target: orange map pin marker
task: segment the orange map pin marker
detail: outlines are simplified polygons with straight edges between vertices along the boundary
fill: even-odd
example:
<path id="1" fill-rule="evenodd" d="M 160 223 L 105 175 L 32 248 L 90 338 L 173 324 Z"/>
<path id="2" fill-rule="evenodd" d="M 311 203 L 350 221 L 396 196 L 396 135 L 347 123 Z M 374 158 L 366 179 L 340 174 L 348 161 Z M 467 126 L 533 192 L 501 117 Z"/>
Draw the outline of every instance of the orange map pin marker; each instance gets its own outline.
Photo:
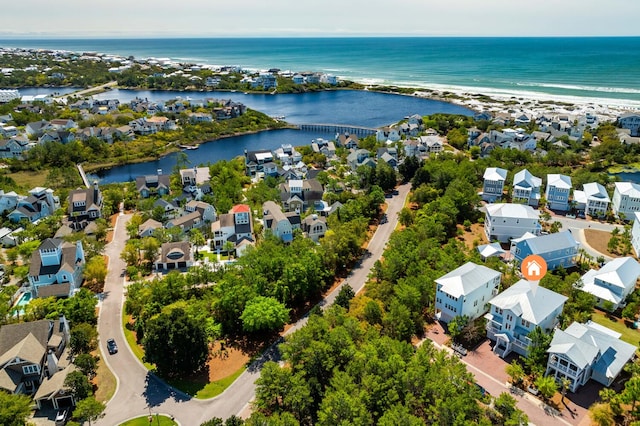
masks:
<path id="1" fill-rule="evenodd" d="M 537 255 L 529 255 L 522 261 L 521 266 L 521 272 L 524 278 L 530 281 L 538 281 L 543 278 L 547 271 L 547 263 L 541 256 Z"/>

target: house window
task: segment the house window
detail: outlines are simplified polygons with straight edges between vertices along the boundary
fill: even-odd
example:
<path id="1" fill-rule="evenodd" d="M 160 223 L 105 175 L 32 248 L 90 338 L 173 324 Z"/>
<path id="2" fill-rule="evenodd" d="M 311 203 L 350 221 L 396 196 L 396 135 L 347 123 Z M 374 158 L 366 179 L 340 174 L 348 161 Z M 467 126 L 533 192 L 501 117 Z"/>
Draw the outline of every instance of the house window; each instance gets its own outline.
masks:
<path id="1" fill-rule="evenodd" d="M 26 365 L 22 367 L 24 376 L 25 375 L 34 374 L 38 374 L 39 372 L 39 366 L 34 364 L 31 365 Z"/>

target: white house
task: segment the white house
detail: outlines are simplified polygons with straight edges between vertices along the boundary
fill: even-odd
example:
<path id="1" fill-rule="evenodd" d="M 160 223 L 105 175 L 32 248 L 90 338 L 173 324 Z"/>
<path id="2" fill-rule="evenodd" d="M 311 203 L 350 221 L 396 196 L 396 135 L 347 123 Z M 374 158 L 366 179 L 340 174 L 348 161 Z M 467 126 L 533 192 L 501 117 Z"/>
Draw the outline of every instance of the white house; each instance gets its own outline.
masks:
<path id="1" fill-rule="evenodd" d="M 565 331 L 556 328 L 548 351 L 549 355 L 545 376 L 552 375 L 559 383 L 565 378 L 570 381 L 569 391 L 574 392 L 581 386 L 585 385 L 590 378 L 608 387 L 612 384 L 624 367 L 634 356 L 636 347 L 619 339 L 621 334 L 588 320 L 586 324 L 574 322 Z"/>
<path id="2" fill-rule="evenodd" d="M 548 334 L 557 325 L 559 316 L 568 297 L 566 297 L 526 280 L 520 280 L 488 302 L 491 306 L 489 313 L 485 315 L 487 322 L 487 337 L 496 342 L 493 351 L 503 358 L 513 351 L 521 355 L 526 355 L 528 348 L 531 343 L 528 334 L 538 326 Z"/>
<path id="3" fill-rule="evenodd" d="M 618 117 L 618 122 L 619 126 L 630 131 L 630 136 L 640 136 L 640 114 L 631 112 L 627 112 Z"/>
<path id="4" fill-rule="evenodd" d="M 540 191 L 542 183 L 542 179 L 534 176 L 526 169 L 524 169 L 514 175 L 513 186 L 512 199 L 514 202 L 523 203 L 536 207 L 538 206 L 540 198 Z"/>
<path id="5" fill-rule="evenodd" d="M 484 266 L 469 262 L 435 280 L 436 286 L 436 301 L 435 306 L 436 316 L 446 324 L 457 316 L 466 316 L 472 321 L 479 317 L 486 312 L 486 303 L 497 293 L 500 283 L 501 273 Z"/>
<path id="6" fill-rule="evenodd" d="M 212 249 L 217 250 L 226 250 L 225 246 L 227 242 L 231 243 L 238 256 L 242 255 L 238 248 L 247 246 L 242 241 L 247 241 L 253 244 L 253 221 L 250 207 L 245 204 L 240 204 L 235 206 L 226 214 L 221 214 L 218 220 L 211 224 L 211 229 L 213 236 L 212 244 Z"/>
<path id="7" fill-rule="evenodd" d="M 482 199 L 487 202 L 493 202 L 502 198 L 504 186 L 507 176 L 507 170 L 495 167 L 490 167 L 485 170 L 483 177 L 484 181 L 483 186 L 483 190 L 481 194 Z"/>
<path id="8" fill-rule="evenodd" d="M 527 205 L 507 203 L 500 203 L 486 205 L 485 223 L 484 224 L 486 237 L 490 241 L 508 242 L 511 238 L 519 238 L 527 232 L 536 235 L 540 235 L 541 226 L 539 220 L 539 212 L 531 207 Z"/>
<path id="9" fill-rule="evenodd" d="M 582 211 L 586 214 L 595 217 L 601 217 L 606 215 L 610 201 L 611 201 L 604 186 L 596 182 L 592 182 L 583 185 L 583 191 L 575 190 L 573 197 L 575 203 L 575 207 L 578 211 Z"/>
<path id="10" fill-rule="evenodd" d="M 631 242 L 635 252 L 636 252 L 636 256 L 640 257 L 640 212 L 635 212 L 633 215 L 633 225 L 631 231 Z"/>
<path id="11" fill-rule="evenodd" d="M 630 218 L 634 212 L 640 211 L 640 185 L 629 182 L 614 182 L 615 187 L 612 202 L 612 210 L 616 216 L 620 216 L 620 214 L 624 214 L 624 216 Z"/>
<path id="12" fill-rule="evenodd" d="M 565 211 L 569 211 L 569 198 L 572 186 L 571 178 L 569 176 L 558 174 L 547 174 L 547 185 L 545 195 L 548 207 L 553 210 Z"/>
<path id="13" fill-rule="evenodd" d="M 597 270 L 592 269 L 585 273 L 577 284 L 584 291 L 593 295 L 597 298 L 597 304 L 603 307 L 605 302 L 612 302 L 614 311 L 618 307 L 635 288 L 636 282 L 640 274 L 640 265 L 637 261 L 630 257 L 623 257 L 614 259 L 605 264 L 601 269 Z"/>

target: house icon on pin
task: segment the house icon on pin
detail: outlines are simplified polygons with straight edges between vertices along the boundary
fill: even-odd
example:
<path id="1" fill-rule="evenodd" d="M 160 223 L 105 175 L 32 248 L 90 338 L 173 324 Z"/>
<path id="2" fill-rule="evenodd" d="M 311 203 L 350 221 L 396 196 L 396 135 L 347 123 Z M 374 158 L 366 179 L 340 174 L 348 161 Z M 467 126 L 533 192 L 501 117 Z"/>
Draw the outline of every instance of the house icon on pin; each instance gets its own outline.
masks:
<path id="1" fill-rule="evenodd" d="M 540 264 L 535 260 L 530 260 L 526 266 L 527 272 L 528 275 L 533 277 L 534 276 L 540 277 L 542 268 Z"/>

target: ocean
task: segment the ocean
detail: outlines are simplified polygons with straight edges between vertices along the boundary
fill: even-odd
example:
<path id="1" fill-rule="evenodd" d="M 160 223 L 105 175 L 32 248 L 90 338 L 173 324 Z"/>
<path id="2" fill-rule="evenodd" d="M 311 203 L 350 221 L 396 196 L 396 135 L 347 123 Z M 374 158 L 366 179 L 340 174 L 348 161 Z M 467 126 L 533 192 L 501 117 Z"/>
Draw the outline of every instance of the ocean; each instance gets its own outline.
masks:
<path id="1" fill-rule="evenodd" d="M 162 39 L 24 39 L 0 40 L 0 47 L 21 47 L 68 50 L 80 52 L 90 51 L 142 58 L 168 58 L 179 61 L 216 65 L 236 65 L 249 69 L 279 68 L 283 70 L 302 71 L 308 70 L 327 72 L 345 79 L 371 84 L 396 85 L 439 90 L 460 90 L 491 95 L 524 96 L 546 99 L 593 102 L 640 106 L 640 37 L 512 38 L 485 38 L 376 37 L 370 38 L 184 38 Z"/>

